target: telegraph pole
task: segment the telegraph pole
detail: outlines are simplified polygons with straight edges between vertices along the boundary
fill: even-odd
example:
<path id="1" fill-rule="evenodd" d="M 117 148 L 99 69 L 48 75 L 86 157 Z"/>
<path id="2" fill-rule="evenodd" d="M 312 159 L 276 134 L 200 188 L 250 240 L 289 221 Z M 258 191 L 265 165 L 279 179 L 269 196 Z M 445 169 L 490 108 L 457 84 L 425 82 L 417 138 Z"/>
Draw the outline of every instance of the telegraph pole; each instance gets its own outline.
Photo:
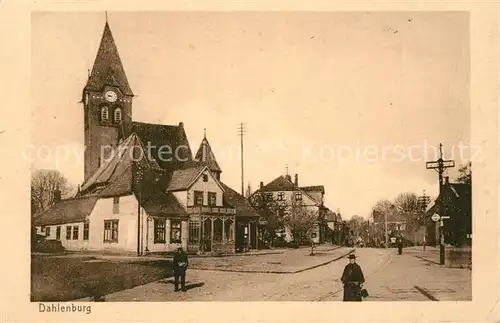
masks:
<path id="1" fill-rule="evenodd" d="M 454 160 L 443 160 L 442 144 L 440 144 L 439 149 L 439 159 L 436 161 L 426 162 L 426 169 L 436 169 L 438 173 L 439 177 L 439 219 L 440 223 L 439 227 L 440 245 L 440 264 L 443 265 L 445 264 L 445 253 L 444 238 L 443 227 L 444 225 L 443 220 L 450 217 L 444 217 L 444 208 L 443 197 L 442 195 L 444 191 L 443 188 L 444 184 L 443 175 L 446 168 L 451 168 L 455 166 Z"/>
<path id="2" fill-rule="evenodd" d="M 427 218 L 426 213 L 427 207 L 430 202 L 430 197 L 425 195 L 425 190 L 423 190 L 423 195 L 418 198 L 418 201 L 420 205 L 423 214 L 424 222 L 424 232 L 423 247 L 423 251 L 426 251 L 427 235 Z"/>
<path id="3" fill-rule="evenodd" d="M 244 195 L 244 169 L 243 154 L 244 148 L 243 141 L 243 137 L 246 133 L 246 129 L 244 127 L 244 123 L 240 123 L 240 125 L 238 129 L 238 133 L 240 136 L 240 141 L 241 147 L 240 145 L 241 153 L 241 194 Z"/>

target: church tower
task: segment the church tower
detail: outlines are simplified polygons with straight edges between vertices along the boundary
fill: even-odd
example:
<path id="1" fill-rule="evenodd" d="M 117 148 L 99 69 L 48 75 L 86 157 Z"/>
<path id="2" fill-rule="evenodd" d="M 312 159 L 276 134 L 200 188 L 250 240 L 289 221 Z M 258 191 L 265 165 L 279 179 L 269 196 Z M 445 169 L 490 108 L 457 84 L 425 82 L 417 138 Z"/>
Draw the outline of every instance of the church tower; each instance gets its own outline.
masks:
<path id="1" fill-rule="evenodd" d="M 82 94 L 82 100 L 84 111 L 84 140 L 85 144 L 84 163 L 84 183 L 96 172 L 111 151 L 111 147 L 116 147 L 119 142 L 131 134 L 132 124 L 132 103 L 134 95 L 130 87 L 109 25 L 106 20 L 99 48 L 92 68 Z"/>

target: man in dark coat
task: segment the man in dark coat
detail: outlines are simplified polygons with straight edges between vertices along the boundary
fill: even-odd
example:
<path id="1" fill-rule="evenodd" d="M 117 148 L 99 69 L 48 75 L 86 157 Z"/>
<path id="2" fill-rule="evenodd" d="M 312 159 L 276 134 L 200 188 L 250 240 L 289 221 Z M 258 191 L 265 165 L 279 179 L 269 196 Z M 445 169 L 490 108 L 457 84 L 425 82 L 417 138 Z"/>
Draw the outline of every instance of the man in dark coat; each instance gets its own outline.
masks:
<path id="1" fill-rule="evenodd" d="M 188 266 L 188 259 L 187 254 L 183 251 L 184 250 L 180 247 L 174 255 L 173 262 L 173 266 L 175 282 L 175 292 L 179 291 L 179 278 L 181 282 L 181 287 L 182 291 L 186 291 L 185 282 L 186 271 Z"/>
<path id="2" fill-rule="evenodd" d="M 344 286 L 343 301 L 362 301 L 361 292 L 362 286 L 365 281 L 363 273 L 361 268 L 355 261 L 356 257 L 354 254 L 350 254 L 348 258 L 350 263 L 345 267 L 342 275 L 341 280 Z"/>
<path id="3" fill-rule="evenodd" d="M 400 237 L 397 238 L 397 242 L 398 254 L 400 255 L 402 254 L 403 244 L 402 238 Z"/>

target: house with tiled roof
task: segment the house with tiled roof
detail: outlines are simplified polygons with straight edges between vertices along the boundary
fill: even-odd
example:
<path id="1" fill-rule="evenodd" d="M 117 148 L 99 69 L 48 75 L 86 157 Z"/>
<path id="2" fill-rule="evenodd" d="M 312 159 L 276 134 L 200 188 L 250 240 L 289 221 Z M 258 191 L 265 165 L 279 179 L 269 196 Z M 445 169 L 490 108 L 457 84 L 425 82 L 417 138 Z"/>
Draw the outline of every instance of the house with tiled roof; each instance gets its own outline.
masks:
<path id="1" fill-rule="evenodd" d="M 284 202 L 291 206 L 295 203 L 299 203 L 307 209 L 315 213 L 317 217 L 318 224 L 313 235 L 313 241 L 316 243 L 323 243 L 326 239 L 327 226 L 326 221 L 327 209 L 324 205 L 324 197 L 325 191 L 323 185 L 315 186 L 299 186 L 298 177 L 296 173 L 293 182 L 290 174 L 279 176 L 267 184 L 260 182 L 260 187 L 249 198 L 251 202 L 255 205 L 261 201 L 273 201 Z M 289 228 L 285 228 L 284 237 L 287 242 L 292 240 L 291 232 Z M 265 218 L 262 224 L 265 225 Z"/>
<path id="2" fill-rule="evenodd" d="M 445 177 L 441 192 L 434 202 L 430 204 L 426 211 L 427 223 L 427 240 L 430 245 L 435 245 L 439 244 L 439 222 L 435 222 L 430 219 L 434 213 L 440 214 L 442 212 L 444 216 L 448 216 L 451 218 L 443 220 L 443 232 L 445 243 L 455 245 L 470 245 L 472 242 L 472 188 L 471 184 L 459 183 L 453 183 L 449 181 L 449 177 Z"/>
<path id="3" fill-rule="evenodd" d="M 132 103 L 134 95 L 129 84 L 108 23 L 106 22 L 94 64 L 82 93 L 85 150 L 84 159 L 84 181 L 75 197 L 58 201 L 52 208 L 36 216 L 33 222 L 38 230 L 44 232 L 47 239 L 59 240 L 67 250 L 106 250 L 124 252 L 135 252 L 140 255 L 150 252 L 166 252 L 182 247 L 190 252 L 206 252 L 231 253 L 251 245 L 256 246 L 256 231 L 251 228 L 256 226 L 259 215 L 245 198 L 221 181 L 222 170 L 205 135 L 194 158 L 182 122 L 175 125 L 155 124 L 133 121 L 132 114 Z"/>

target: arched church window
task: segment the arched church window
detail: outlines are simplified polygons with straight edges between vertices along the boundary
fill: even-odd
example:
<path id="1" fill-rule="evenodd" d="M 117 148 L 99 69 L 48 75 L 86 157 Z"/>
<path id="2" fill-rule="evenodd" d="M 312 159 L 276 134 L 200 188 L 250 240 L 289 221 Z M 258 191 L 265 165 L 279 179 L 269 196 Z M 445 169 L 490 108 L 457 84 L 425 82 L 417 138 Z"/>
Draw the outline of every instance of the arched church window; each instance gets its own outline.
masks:
<path id="1" fill-rule="evenodd" d="M 101 108 L 101 120 L 103 121 L 107 121 L 109 117 L 108 112 L 109 114 L 108 109 L 108 108 L 109 107 L 105 106 Z"/>
<path id="2" fill-rule="evenodd" d="M 114 111 L 114 118 L 115 122 L 119 122 L 122 121 L 122 112 L 121 108 L 116 108 Z"/>

